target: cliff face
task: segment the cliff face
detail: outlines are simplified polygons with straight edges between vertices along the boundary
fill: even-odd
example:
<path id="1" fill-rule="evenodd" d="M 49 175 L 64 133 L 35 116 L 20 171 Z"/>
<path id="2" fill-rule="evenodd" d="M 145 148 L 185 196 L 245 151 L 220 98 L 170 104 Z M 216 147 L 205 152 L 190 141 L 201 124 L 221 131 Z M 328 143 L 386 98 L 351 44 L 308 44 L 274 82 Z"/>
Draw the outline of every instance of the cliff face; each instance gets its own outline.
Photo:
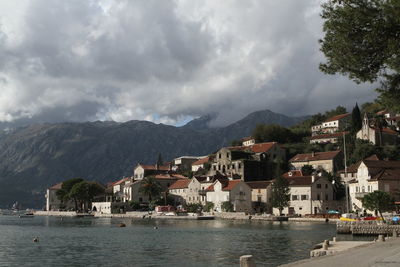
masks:
<path id="1" fill-rule="evenodd" d="M 226 127 L 220 128 L 191 127 L 190 123 L 182 127 L 177 127 L 143 121 L 130 121 L 125 123 L 105 122 L 38 124 L 25 127 L 0 135 L 0 207 L 7 207 L 17 200 L 25 207 L 32 207 L 41 208 L 44 204 L 44 194 L 47 187 L 66 179 L 76 177 L 103 182 L 113 181 L 125 176 L 132 175 L 132 170 L 137 163 L 155 163 L 159 152 L 166 161 L 184 155 L 206 155 L 229 143 L 231 140 L 250 135 L 257 123 L 276 123 L 287 126 L 300 122 L 301 118 L 293 118 L 267 111 L 253 113 L 239 121 Z M 206 119 L 200 122 L 204 125 Z"/>

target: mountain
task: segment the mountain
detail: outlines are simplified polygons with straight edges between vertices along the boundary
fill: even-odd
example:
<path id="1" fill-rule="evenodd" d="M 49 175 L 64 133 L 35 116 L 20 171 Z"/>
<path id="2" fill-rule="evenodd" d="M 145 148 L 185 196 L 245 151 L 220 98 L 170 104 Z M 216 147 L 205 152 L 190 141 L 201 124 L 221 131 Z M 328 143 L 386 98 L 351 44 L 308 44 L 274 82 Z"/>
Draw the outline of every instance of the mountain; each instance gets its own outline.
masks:
<path id="1" fill-rule="evenodd" d="M 16 201 L 27 207 L 42 207 L 45 201 L 44 196 L 46 188 L 63 180 L 75 177 L 99 181 L 104 183 L 116 180 L 124 176 L 132 175 L 132 170 L 137 163 L 154 163 L 159 153 L 167 160 L 184 155 L 208 155 L 231 141 L 249 135 L 257 123 L 276 123 L 287 126 L 300 122 L 303 118 L 292 118 L 266 110 L 252 113 L 239 121 L 225 127 L 215 128 L 205 128 L 212 116 L 190 122 L 182 127 L 177 127 L 144 121 L 131 121 L 123 123 L 111 122 L 100 122 L 37 124 L 23 127 L 2 133 L 0 137 L 0 206 L 5 207 Z"/>

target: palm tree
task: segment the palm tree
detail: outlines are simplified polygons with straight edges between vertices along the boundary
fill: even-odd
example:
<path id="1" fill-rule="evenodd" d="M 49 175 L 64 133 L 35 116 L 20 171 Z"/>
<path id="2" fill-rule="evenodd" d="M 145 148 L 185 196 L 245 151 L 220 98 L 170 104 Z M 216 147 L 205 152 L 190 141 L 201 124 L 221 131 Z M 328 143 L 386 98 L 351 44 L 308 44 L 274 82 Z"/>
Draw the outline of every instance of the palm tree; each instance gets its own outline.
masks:
<path id="1" fill-rule="evenodd" d="M 148 176 L 143 179 L 140 187 L 139 192 L 143 193 L 143 194 L 148 196 L 149 202 L 149 203 L 152 201 L 153 197 L 157 197 L 160 196 L 161 190 L 161 186 L 159 182 L 153 177 L 152 176 Z"/>

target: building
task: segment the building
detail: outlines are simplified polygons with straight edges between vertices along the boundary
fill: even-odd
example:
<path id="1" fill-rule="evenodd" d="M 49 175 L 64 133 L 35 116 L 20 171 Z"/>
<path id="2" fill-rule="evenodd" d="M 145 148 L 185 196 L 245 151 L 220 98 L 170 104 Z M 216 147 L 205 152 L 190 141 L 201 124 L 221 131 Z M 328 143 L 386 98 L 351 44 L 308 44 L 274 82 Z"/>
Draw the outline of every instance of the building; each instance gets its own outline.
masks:
<path id="1" fill-rule="evenodd" d="M 57 191 L 61 189 L 62 187 L 62 183 L 58 183 L 58 184 L 52 186 L 46 190 L 46 196 L 45 194 L 46 202 L 46 211 L 53 211 L 66 210 L 75 209 L 74 203 L 71 201 L 66 202 L 68 203 L 62 203 L 57 196 Z"/>
<path id="2" fill-rule="evenodd" d="M 389 128 L 384 127 L 382 128 L 376 126 L 374 122 L 371 123 L 367 115 L 365 113 L 364 117 L 361 130 L 358 131 L 356 135 L 358 139 L 366 140 L 370 142 L 375 145 L 381 146 L 390 145 L 397 145 L 399 142 L 399 133 Z"/>
<path id="3" fill-rule="evenodd" d="M 209 162 L 210 158 L 208 157 L 204 157 L 192 163 L 191 168 L 192 172 L 196 172 L 200 170 L 201 169 L 205 170 L 206 168 L 206 164 Z"/>
<path id="4" fill-rule="evenodd" d="M 300 170 L 303 166 L 307 165 L 311 165 L 316 171 L 322 169 L 330 173 L 334 173 L 342 168 L 343 164 L 343 153 L 339 150 L 337 151 L 319 152 L 315 152 L 303 154 L 298 154 L 289 160 L 290 165 L 291 169 Z"/>
<path id="5" fill-rule="evenodd" d="M 242 146 L 251 146 L 256 144 L 255 139 L 252 137 L 246 137 L 241 139 L 242 143 Z"/>
<path id="6" fill-rule="evenodd" d="M 271 198 L 271 185 L 272 181 L 254 181 L 250 182 L 246 182 L 246 184 L 250 186 L 251 190 L 251 194 L 252 208 L 256 213 L 272 213 Z"/>
<path id="7" fill-rule="evenodd" d="M 283 209 L 283 214 L 292 215 L 298 215 L 302 216 L 310 214 L 326 214 L 330 210 L 337 210 L 342 211 L 343 209 L 341 202 L 335 200 L 334 189 L 332 183 L 327 178 L 317 175 L 313 175 L 309 176 L 294 176 L 284 177 L 288 182 L 290 190 L 290 199 L 289 206 Z M 279 210 L 276 208 L 272 209 L 274 214 L 279 214 Z"/>
<path id="8" fill-rule="evenodd" d="M 174 197 L 176 205 L 183 205 L 190 204 L 194 203 L 205 204 L 206 200 L 205 195 L 200 194 L 201 188 L 201 183 L 197 178 L 193 177 L 192 179 L 185 179 L 179 180 L 174 183 L 170 186 L 168 190 L 170 196 Z"/>
<path id="9" fill-rule="evenodd" d="M 312 126 L 311 128 L 312 136 L 323 134 L 334 133 L 346 130 L 350 125 L 351 119 L 351 113 L 347 113 L 343 114 L 337 115 L 327 119 L 321 124 Z"/>
<path id="10" fill-rule="evenodd" d="M 378 111 L 377 115 L 383 116 L 388 126 L 390 126 L 395 127 L 397 131 L 400 131 L 400 113 L 397 113 L 385 110 L 383 110 L 379 112 Z"/>
<path id="11" fill-rule="evenodd" d="M 344 135 L 348 135 L 350 133 L 347 131 L 343 132 L 329 133 L 311 136 L 310 141 L 311 144 L 320 144 L 337 143 L 338 141 L 338 139 L 343 138 Z"/>
<path id="12" fill-rule="evenodd" d="M 134 179 L 142 179 L 145 177 L 154 175 L 159 174 L 166 174 L 172 171 L 172 167 L 170 164 L 164 165 L 154 164 L 156 165 L 148 165 L 138 164 L 134 169 Z"/>
<path id="13" fill-rule="evenodd" d="M 365 159 L 357 163 L 357 171 L 353 180 L 348 180 L 350 200 L 350 208 L 359 212 L 367 212 L 363 207 L 362 202 L 363 197 L 367 194 L 378 190 L 388 192 L 395 200 L 399 200 L 399 196 L 398 193 L 400 189 L 400 161 L 390 161 L 369 159 Z"/>
<path id="14" fill-rule="evenodd" d="M 182 171 L 187 171 L 192 169 L 192 164 L 200 159 L 201 159 L 201 157 L 187 156 L 183 156 L 173 160 L 174 164 L 174 166 L 172 167 L 175 171 L 179 170 Z"/>
<path id="15" fill-rule="evenodd" d="M 246 146 L 225 147 L 220 149 L 216 154 L 215 158 L 211 164 L 211 168 L 208 174 L 213 175 L 219 173 L 223 175 L 237 179 L 241 179 L 245 181 L 254 180 L 264 180 L 271 176 L 272 172 L 272 167 L 271 163 L 278 158 L 285 159 L 286 153 L 284 149 L 275 142 L 270 142 L 268 143 L 263 143 Z"/>
<path id="16" fill-rule="evenodd" d="M 217 180 L 211 185 L 206 189 L 206 197 L 208 202 L 214 203 L 214 210 L 218 212 L 223 211 L 222 206 L 224 202 L 230 202 L 233 206 L 233 211 L 238 212 L 245 212 L 249 213 L 252 212 L 251 193 L 251 189 L 246 183 L 241 180 Z"/>

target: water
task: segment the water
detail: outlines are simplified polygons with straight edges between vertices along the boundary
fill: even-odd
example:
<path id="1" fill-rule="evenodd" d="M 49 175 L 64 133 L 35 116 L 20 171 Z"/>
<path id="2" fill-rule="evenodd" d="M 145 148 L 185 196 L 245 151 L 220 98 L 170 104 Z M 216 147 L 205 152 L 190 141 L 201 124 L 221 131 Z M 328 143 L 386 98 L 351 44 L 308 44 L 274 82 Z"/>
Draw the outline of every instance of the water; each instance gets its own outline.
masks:
<path id="1" fill-rule="evenodd" d="M 221 220 L 210 221 L 154 220 L 95 218 L 67 218 L 49 217 L 19 218 L 15 216 L 0 216 L 0 266 L 238 266 L 240 256 L 246 254 L 255 255 L 257 266 L 275 266 L 304 258 L 308 258 L 310 249 L 317 243 L 335 236 L 335 224 L 241 221 L 233 221 Z M 123 221 L 128 227 L 121 228 L 116 226 Z M 35 236 L 39 237 L 40 242 L 35 244 L 32 240 Z"/>

